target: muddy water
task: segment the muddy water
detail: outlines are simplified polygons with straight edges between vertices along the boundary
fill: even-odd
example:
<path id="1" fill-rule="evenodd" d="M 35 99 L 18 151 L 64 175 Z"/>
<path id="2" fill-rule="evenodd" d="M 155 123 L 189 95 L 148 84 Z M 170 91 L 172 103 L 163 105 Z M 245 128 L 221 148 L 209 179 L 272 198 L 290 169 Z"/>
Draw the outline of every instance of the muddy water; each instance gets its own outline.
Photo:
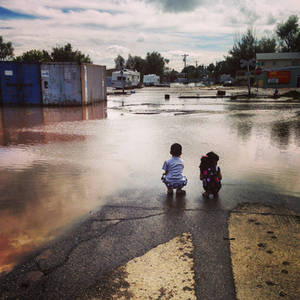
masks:
<path id="1" fill-rule="evenodd" d="M 1 107 L 0 119 L 0 272 L 8 271 L 23 257 L 52 239 L 91 211 L 113 201 L 129 206 L 135 191 L 151 191 L 153 197 L 143 205 L 160 206 L 161 202 L 153 200 L 157 196 L 166 192 L 160 181 L 162 162 L 169 157 L 168 153 L 171 142 L 180 142 L 183 146 L 183 157 L 185 164 L 185 174 L 189 180 L 187 192 L 190 196 L 186 202 L 186 207 L 201 206 L 198 168 L 200 155 L 212 150 L 220 155 L 220 165 L 224 176 L 222 192 L 226 195 L 226 187 L 252 186 L 256 189 L 267 190 L 280 194 L 300 197 L 300 104 L 281 101 L 274 103 L 271 98 L 263 101 L 233 102 L 226 99 L 209 98 L 216 95 L 216 91 L 187 87 L 174 87 L 170 88 L 145 88 L 125 96 L 110 96 L 107 103 L 85 108 L 23 108 Z M 178 96 L 198 95 L 205 98 L 182 99 Z M 170 94 L 170 100 L 165 100 L 164 94 Z"/>

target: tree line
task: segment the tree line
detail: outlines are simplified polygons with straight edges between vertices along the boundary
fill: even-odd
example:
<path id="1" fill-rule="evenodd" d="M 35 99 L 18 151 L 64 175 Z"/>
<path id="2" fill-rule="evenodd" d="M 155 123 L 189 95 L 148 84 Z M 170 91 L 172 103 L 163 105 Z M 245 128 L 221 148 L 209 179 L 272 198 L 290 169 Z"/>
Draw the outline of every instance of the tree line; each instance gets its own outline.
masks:
<path id="1" fill-rule="evenodd" d="M 154 51 L 153 53 L 148 52 L 145 58 L 138 56 L 132 56 L 130 53 L 126 61 L 120 54 L 115 59 L 115 68 L 119 70 L 125 68 L 134 70 L 139 71 L 142 79 L 144 74 L 154 74 L 158 75 L 162 79 L 166 71 L 166 66 L 169 62 L 169 60 L 165 58 L 159 53 Z"/>
<path id="2" fill-rule="evenodd" d="M 2 36 L 0 36 L 0 60 L 12 60 L 18 62 L 32 63 L 49 62 L 69 62 L 88 63 L 92 63 L 92 62 L 89 56 L 84 54 L 78 50 L 73 50 L 72 46 L 69 42 L 66 45 L 62 46 L 53 47 L 51 53 L 46 50 L 40 50 L 34 49 L 27 51 L 22 54 L 18 56 L 14 56 L 14 49 L 11 42 L 4 43 Z"/>
<path id="3" fill-rule="evenodd" d="M 299 19 L 297 15 L 292 15 L 284 22 L 278 23 L 274 32 L 273 37 L 263 37 L 259 40 L 256 36 L 255 33 L 252 29 L 248 29 L 241 37 L 236 39 L 233 46 L 229 51 L 227 56 L 224 57 L 224 60 L 215 63 L 212 63 L 205 67 L 201 65 L 197 67 L 189 66 L 181 72 L 186 72 L 188 78 L 194 78 L 198 75 L 204 74 L 216 80 L 218 80 L 221 74 L 229 74 L 234 76 L 236 71 L 240 69 L 240 59 L 248 60 L 256 57 L 256 53 L 292 52 L 300 52 L 300 32 Z"/>
<path id="4" fill-rule="evenodd" d="M 300 51 L 300 32 L 299 19 L 297 15 L 292 15 L 284 22 L 277 24 L 273 37 L 263 37 L 258 40 L 253 29 L 249 29 L 243 34 L 235 40 L 234 44 L 222 61 L 212 63 L 207 66 L 202 65 L 196 66 L 190 65 L 184 68 L 179 72 L 173 69 L 171 71 L 166 65 L 169 61 L 156 52 L 148 53 L 145 59 L 138 56 L 129 55 L 126 61 L 120 54 L 115 60 L 115 64 L 116 68 L 124 67 L 134 69 L 140 72 L 141 75 L 153 73 L 164 77 L 166 81 L 172 82 L 179 78 L 184 76 L 187 81 L 199 81 L 209 78 L 218 82 L 221 74 L 229 74 L 234 77 L 237 70 L 240 70 L 240 59 L 248 60 L 256 57 L 256 53 L 292 52 L 296 52 Z"/>
<path id="5" fill-rule="evenodd" d="M 165 58 L 158 52 L 148 52 L 145 58 L 138 56 L 133 56 L 130 53 L 126 61 L 120 54 L 115 59 L 115 67 L 118 69 L 127 68 L 136 70 L 140 72 L 142 76 L 145 74 L 155 74 L 160 76 L 161 80 L 172 82 L 178 78 L 183 76 L 190 81 L 202 80 L 205 78 L 210 78 L 217 81 L 221 74 L 229 74 L 234 76 L 236 71 L 240 69 L 240 59 L 248 60 L 256 57 L 256 53 L 291 52 L 295 52 L 300 51 L 300 32 L 299 19 L 297 15 L 292 15 L 284 22 L 277 24 L 274 32 L 273 37 L 263 37 L 258 39 L 252 29 L 248 29 L 246 32 L 236 39 L 232 47 L 222 61 L 212 63 L 207 66 L 202 65 L 196 66 L 189 65 L 180 72 L 167 67 L 169 60 Z M 58 61 L 86 63 L 92 63 L 90 57 L 77 50 L 74 51 L 70 43 L 63 46 L 52 47 L 52 51 L 32 49 L 19 56 L 14 56 L 14 50 L 11 42 L 4 42 L 2 36 L 0 36 L 0 60 L 8 59 L 20 62 L 26 62 L 30 63 Z"/>

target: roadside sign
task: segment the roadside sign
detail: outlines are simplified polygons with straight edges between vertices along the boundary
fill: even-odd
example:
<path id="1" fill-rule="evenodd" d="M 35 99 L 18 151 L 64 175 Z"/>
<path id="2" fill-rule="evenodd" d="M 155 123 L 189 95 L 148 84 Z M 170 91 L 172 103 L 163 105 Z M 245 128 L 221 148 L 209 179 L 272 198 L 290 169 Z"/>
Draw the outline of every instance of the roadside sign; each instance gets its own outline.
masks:
<path id="1" fill-rule="evenodd" d="M 11 70 L 5 70 L 4 73 L 5 76 L 13 76 L 13 71 Z"/>
<path id="2" fill-rule="evenodd" d="M 255 67 L 256 62 L 255 58 L 251 58 L 253 59 L 247 60 L 241 59 L 240 62 L 240 67 L 242 68 L 250 66 Z"/>
<path id="3" fill-rule="evenodd" d="M 249 65 L 253 67 L 255 66 L 256 62 L 255 58 L 253 58 L 249 60 Z"/>
<path id="4" fill-rule="evenodd" d="M 256 71 L 256 75 L 260 75 L 262 73 L 262 69 L 258 67 L 257 69 L 256 67 L 255 73 Z"/>
<path id="5" fill-rule="evenodd" d="M 270 78 L 267 80 L 269 81 L 267 82 L 273 84 L 271 83 L 276 84 L 277 84 L 279 80 L 277 79 L 279 78 Z"/>
<path id="6" fill-rule="evenodd" d="M 49 77 L 49 70 L 41 70 L 41 77 Z"/>
<path id="7" fill-rule="evenodd" d="M 241 59 L 240 62 L 240 67 L 243 68 L 247 66 L 248 65 L 248 61 L 247 61 L 243 59 Z"/>
<path id="8" fill-rule="evenodd" d="M 290 71 L 269 71 L 267 75 L 268 75 L 268 79 L 277 79 L 280 84 L 282 83 L 285 84 L 290 82 Z"/>

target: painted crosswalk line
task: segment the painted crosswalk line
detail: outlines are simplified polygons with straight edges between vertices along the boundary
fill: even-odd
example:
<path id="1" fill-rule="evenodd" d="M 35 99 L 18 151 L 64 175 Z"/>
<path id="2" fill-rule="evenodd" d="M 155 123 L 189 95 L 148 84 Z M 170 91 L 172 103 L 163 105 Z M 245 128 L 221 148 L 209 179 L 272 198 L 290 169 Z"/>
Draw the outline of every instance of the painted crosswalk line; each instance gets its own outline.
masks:
<path id="1" fill-rule="evenodd" d="M 135 258 L 117 269 L 108 276 L 102 279 L 100 283 L 88 289 L 79 299 L 173 299 L 192 300 L 196 299 L 194 288 L 194 272 L 193 251 L 192 236 L 188 233 L 184 233 L 180 236 L 176 237 L 164 244 L 159 245 L 140 257 Z"/>
<path id="2" fill-rule="evenodd" d="M 246 205 L 231 213 L 229 221 L 229 230 L 231 255 L 235 285 L 238 300 L 255 299 L 299 299 L 300 291 L 300 231 L 299 216 L 297 216 L 291 211 L 255 205 Z"/>

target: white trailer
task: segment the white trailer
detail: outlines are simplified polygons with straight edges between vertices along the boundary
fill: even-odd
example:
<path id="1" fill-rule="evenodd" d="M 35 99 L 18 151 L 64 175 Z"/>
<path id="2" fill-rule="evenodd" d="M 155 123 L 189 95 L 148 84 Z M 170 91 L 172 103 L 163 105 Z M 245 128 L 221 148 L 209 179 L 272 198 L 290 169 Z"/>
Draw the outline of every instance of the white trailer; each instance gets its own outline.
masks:
<path id="1" fill-rule="evenodd" d="M 124 70 L 112 72 L 111 82 L 112 86 L 113 87 L 117 89 L 127 89 L 134 88 L 138 87 L 138 86 L 140 82 L 140 74 L 139 72 L 127 69 L 122 69 Z"/>
<path id="2" fill-rule="evenodd" d="M 158 75 L 154 74 L 147 74 L 149 75 L 144 75 L 143 78 L 143 84 L 146 86 L 155 86 L 159 84 L 160 82 L 160 77 Z"/>

